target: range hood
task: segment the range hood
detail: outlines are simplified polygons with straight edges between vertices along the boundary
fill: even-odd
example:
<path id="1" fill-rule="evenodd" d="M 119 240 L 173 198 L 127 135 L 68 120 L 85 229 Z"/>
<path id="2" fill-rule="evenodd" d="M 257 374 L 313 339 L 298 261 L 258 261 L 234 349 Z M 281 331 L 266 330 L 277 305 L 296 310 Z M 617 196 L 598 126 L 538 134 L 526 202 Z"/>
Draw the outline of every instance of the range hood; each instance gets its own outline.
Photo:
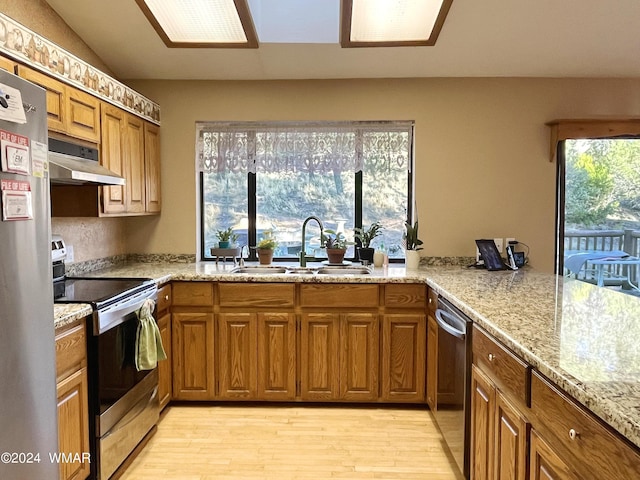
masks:
<path id="1" fill-rule="evenodd" d="M 125 185 L 125 179 L 99 164 L 97 149 L 55 139 L 49 137 L 49 150 L 48 155 L 50 183 L 68 185 Z"/>

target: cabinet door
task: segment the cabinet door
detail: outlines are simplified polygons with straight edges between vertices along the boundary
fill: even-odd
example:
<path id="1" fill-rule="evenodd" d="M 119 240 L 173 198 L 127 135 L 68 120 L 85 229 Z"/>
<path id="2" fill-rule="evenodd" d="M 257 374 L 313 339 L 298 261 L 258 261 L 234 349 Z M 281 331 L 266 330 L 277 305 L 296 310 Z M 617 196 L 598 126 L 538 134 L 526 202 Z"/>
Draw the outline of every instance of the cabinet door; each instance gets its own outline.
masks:
<path id="1" fill-rule="evenodd" d="M 95 143 L 100 143 L 100 101 L 95 97 L 89 94 L 71 87 L 66 87 L 67 99 L 67 114 L 66 131 L 68 135 Z"/>
<path id="2" fill-rule="evenodd" d="M 531 426 L 524 417 L 509 403 L 501 392 L 496 390 L 496 404 L 494 458 L 495 479 L 502 480 L 526 480 L 527 471 L 528 433 Z"/>
<path id="3" fill-rule="evenodd" d="M 158 325 L 160 332 L 162 342 L 167 358 L 166 360 L 160 361 L 158 363 L 158 371 L 159 383 L 158 388 L 160 404 L 161 409 L 167 405 L 171 399 L 172 387 L 172 375 L 171 368 L 172 364 L 171 357 L 171 313 L 166 313 L 158 319 Z"/>
<path id="4" fill-rule="evenodd" d="M 57 385 L 58 438 L 58 444 L 59 452 L 66 454 L 82 454 L 89 451 L 89 436 L 87 372 L 86 367 L 77 371 Z M 60 480 L 72 479 L 83 480 L 89 475 L 90 466 L 88 457 L 83 463 L 77 462 L 60 463 Z"/>
<path id="5" fill-rule="evenodd" d="M 540 438 L 535 430 L 532 430 L 530 436 L 531 440 L 530 451 L 530 480 L 575 480 L 578 478 L 570 472 L 572 471 L 551 448 L 545 441 Z"/>
<path id="6" fill-rule="evenodd" d="M 399 402 L 421 402 L 425 399 L 426 330 L 426 318 L 424 314 L 389 314 L 384 316 L 383 327 L 382 366 L 382 399 L 386 401 Z"/>
<path id="7" fill-rule="evenodd" d="M 126 114 L 125 119 L 125 150 L 124 150 L 126 174 L 126 211 L 129 213 L 143 213 L 145 210 L 145 196 L 144 143 L 144 121 L 130 114 Z"/>
<path id="8" fill-rule="evenodd" d="M 5 57 L 0 57 L 0 69 L 6 70 L 7 71 L 14 74 L 17 63 Z"/>
<path id="9" fill-rule="evenodd" d="M 213 314 L 209 313 L 174 313 L 172 319 L 172 333 L 173 391 L 174 398 L 180 400 L 212 400 L 214 396 L 214 347 Z"/>
<path id="10" fill-rule="evenodd" d="M 344 400 L 363 401 L 374 401 L 378 400 L 379 342 L 379 323 L 377 315 L 369 313 L 348 313 L 341 315 L 340 322 L 340 398 Z"/>
<path id="11" fill-rule="evenodd" d="M 435 319 L 430 315 L 428 316 L 427 335 L 427 361 L 426 384 L 426 397 L 427 403 L 431 409 L 435 411 L 437 407 L 438 375 L 438 325 Z"/>
<path id="12" fill-rule="evenodd" d="M 101 151 L 101 161 L 102 165 L 120 176 L 126 177 L 125 161 L 124 156 L 125 112 L 117 108 L 107 104 L 103 104 L 101 116 L 101 132 L 102 136 Z M 126 210 L 126 195 L 125 186 L 102 186 L 102 192 L 103 212 L 109 214 L 124 213 Z"/>
<path id="13" fill-rule="evenodd" d="M 493 480 L 494 437 L 496 390 L 493 384 L 476 366 L 472 364 L 471 389 L 471 408 L 470 421 L 471 425 L 470 440 L 470 454 L 471 480 Z"/>
<path id="14" fill-rule="evenodd" d="M 296 395 L 296 341 L 295 316 L 291 313 L 274 313 L 258 313 L 258 362 L 257 366 L 258 384 L 258 400 L 294 400 Z"/>
<path id="15" fill-rule="evenodd" d="M 23 66 L 19 65 L 17 70 L 19 76 L 27 80 L 40 86 L 46 90 L 46 96 L 48 124 L 48 129 L 55 132 L 66 133 L 66 88 L 64 84 L 50 77 Z"/>
<path id="16" fill-rule="evenodd" d="M 255 399 L 257 391 L 257 321 L 255 313 L 221 313 L 218 317 L 219 388 L 218 397 L 222 399 Z"/>
<path id="17" fill-rule="evenodd" d="M 306 400 L 333 400 L 338 398 L 339 392 L 338 351 L 339 315 L 327 313 L 306 313 L 302 315 L 301 334 L 301 399 Z"/>
<path id="18" fill-rule="evenodd" d="M 145 199 L 146 203 L 146 212 L 151 213 L 159 213 L 161 210 L 161 189 L 160 180 L 161 176 L 160 171 L 161 167 L 160 162 L 160 128 L 152 123 L 144 122 L 144 144 L 145 166 L 146 195 Z"/>

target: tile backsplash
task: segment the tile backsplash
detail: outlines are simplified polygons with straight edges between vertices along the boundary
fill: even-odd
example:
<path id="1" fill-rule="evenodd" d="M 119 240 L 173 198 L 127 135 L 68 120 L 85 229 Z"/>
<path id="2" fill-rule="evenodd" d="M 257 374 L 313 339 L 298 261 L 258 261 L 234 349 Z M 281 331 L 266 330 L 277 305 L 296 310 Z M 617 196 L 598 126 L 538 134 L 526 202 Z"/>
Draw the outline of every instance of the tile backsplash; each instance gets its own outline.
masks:
<path id="1" fill-rule="evenodd" d="M 125 222 L 123 218 L 71 218 L 53 217 L 51 222 L 52 226 L 52 233 L 62 236 L 68 246 L 72 246 L 74 255 L 73 262 L 81 262 L 126 254 Z"/>

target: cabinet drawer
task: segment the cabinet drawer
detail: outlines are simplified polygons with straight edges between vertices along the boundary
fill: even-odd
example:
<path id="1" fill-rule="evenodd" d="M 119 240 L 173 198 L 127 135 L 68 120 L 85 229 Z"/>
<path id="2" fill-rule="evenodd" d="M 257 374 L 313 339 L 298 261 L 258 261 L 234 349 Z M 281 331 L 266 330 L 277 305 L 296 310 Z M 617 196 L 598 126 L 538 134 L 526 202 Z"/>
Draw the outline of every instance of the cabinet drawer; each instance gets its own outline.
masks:
<path id="1" fill-rule="evenodd" d="M 625 479 L 636 478 L 640 469 L 640 453 L 628 445 L 591 413 L 587 411 L 564 393 L 552 385 L 537 372 L 533 372 L 531 390 L 531 410 L 540 420 L 545 430 L 550 433 L 548 440 L 554 449 L 584 478 L 611 479 Z"/>
<path id="2" fill-rule="evenodd" d="M 389 284 L 385 286 L 384 301 L 386 307 L 399 308 L 420 308 L 424 309 L 426 305 L 426 286 L 423 284 L 407 284 L 403 285 Z"/>
<path id="3" fill-rule="evenodd" d="M 212 306 L 214 298 L 213 291 L 213 283 L 207 282 L 177 282 L 172 284 L 172 293 L 171 297 L 173 306 Z"/>
<path id="4" fill-rule="evenodd" d="M 172 285 L 168 284 L 161 287 L 158 291 L 157 308 L 157 312 L 162 312 L 167 309 L 171 306 L 172 299 L 171 290 L 171 286 Z"/>
<path id="5" fill-rule="evenodd" d="M 58 382 L 86 365 L 86 327 L 83 319 L 81 323 L 56 335 L 55 339 L 56 357 L 56 376 Z"/>
<path id="6" fill-rule="evenodd" d="M 319 284 L 315 285 L 300 285 L 300 304 L 304 307 L 378 307 L 378 285 L 374 284 L 360 285 L 362 284 Z"/>
<path id="7" fill-rule="evenodd" d="M 481 362 L 484 370 L 490 372 L 501 388 L 508 391 L 514 395 L 528 406 L 530 405 L 530 383 L 531 373 L 530 366 L 523 361 L 505 347 L 492 339 L 478 327 L 474 326 L 473 333 L 473 353 L 474 363 Z"/>
<path id="8" fill-rule="evenodd" d="M 294 304 L 294 298 L 295 284 L 287 284 L 267 283 L 259 284 L 237 283 L 220 283 L 218 287 L 219 289 L 219 299 L 221 307 L 288 307 L 293 308 Z"/>

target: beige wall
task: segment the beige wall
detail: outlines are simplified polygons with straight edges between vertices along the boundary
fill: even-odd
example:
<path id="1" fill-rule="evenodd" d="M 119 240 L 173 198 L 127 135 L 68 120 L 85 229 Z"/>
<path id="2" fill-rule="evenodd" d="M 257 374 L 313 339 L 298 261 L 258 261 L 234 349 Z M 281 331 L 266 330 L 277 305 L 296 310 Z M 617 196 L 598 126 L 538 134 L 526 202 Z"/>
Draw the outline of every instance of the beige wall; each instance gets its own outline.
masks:
<path id="1" fill-rule="evenodd" d="M 161 217 L 128 220 L 128 250 L 135 252 L 196 253 L 195 122 L 199 120 L 416 120 L 416 195 L 425 256 L 472 256 L 475 252 L 473 239 L 485 237 L 515 237 L 531 246 L 531 265 L 547 271 L 553 271 L 555 224 L 555 165 L 549 162 L 549 136 L 545 122 L 558 118 L 585 117 L 596 115 L 640 115 L 640 80 L 553 79 L 436 79 L 235 82 L 198 81 L 131 81 L 132 86 L 160 103 L 162 111 L 162 177 L 163 211 Z"/>

